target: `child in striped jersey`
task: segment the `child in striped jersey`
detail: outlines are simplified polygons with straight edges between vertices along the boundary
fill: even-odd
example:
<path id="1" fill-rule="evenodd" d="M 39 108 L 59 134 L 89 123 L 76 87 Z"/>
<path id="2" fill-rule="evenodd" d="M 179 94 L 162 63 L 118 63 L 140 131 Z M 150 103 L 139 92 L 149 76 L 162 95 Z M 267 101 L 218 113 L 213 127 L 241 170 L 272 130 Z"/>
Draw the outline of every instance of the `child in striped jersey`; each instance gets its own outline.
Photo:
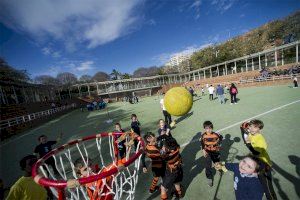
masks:
<path id="1" fill-rule="evenodd" d="M 151 159 L 152 163 L 152 168 L 153 178 L 149 192 L 151 193 L 155 192 L 158 188 L 157 183 L 160 177 L 163 177 L 165 172 L 165 165 L 163 161 L 161 156 L 160 151 L 157 146 L 156 138 L 154 134 L 150 132 L 149 132 L 144 136 L 144 140 L 146 143 L 145 152 L 142 157 L 142 160 L 143 172 L 146 173 L 148 172 L 145 161 L 145 156 L 149 157 Z"/>
<path id="2" fill-rule="evenodd" d="M 200 139 L 203 151 L 203 153 L 205 160 L 205 171 L 208 185 L 211 187 L 213 186 L 213 173 L 212 162 L 217 165 L 220 161 L 220 145 L 222 140 L 222 136 L 219 134 L 215 132 L 213 132 L 213 126 L 212 122 L 206 120 L 203 124 L 204 131 L 202 134 Z"/>
<path id="3" fill-rule="evenodd" d="M 165 141 L 164 142 L 161 153 L 163 158 L 166 163 L 166 170 L 161 187 L 161 199 L 163 200 L 167 200 L 168 198 L 168 194 L 167 196 L 168 191 L 172 189 L 173 186 L 175 186 L 175 193 L 177 198 L 182 198 L 183 194 L 182 189 L 180 183 L 182 182 L 183 178 L 182 160 L 180 152 L 180 147 L 176 140 L 172 137 L 167 137 Z"/>

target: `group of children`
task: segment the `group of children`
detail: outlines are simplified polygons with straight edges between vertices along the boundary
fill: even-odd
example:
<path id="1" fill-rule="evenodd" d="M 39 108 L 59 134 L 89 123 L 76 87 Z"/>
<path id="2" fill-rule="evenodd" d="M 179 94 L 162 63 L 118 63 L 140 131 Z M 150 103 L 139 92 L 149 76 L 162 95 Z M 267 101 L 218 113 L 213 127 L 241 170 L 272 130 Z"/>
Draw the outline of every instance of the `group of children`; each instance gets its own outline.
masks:
<path id="1" fill-rule="evenodd" d="M 222 137 L 220 134 L 213 132 L 213 124 L 209 121 L 205 121 L 203 124 L 204 131 L 201 136 L 200 140 L 202 145 L 203 153 L 205 160 L 205 171 L 209 186 L 213 186 L 212 163 L 215 169 L 224 171 L 231 170 L 234 174 L 234 187 L 236 199 L 241 200 L 262 200 L 264 192 L 267 200 L 273 200 L 277 199 L 272 183 L 271 169 L 272 165 L 270 158 L 267 152 L 267 144 L 261 132 L 264 126 L 262 121 L 255 119 L 248 122 L 244 122 L 241 126 L 242 137 L 245 144 L 251 153 L 243 158 L 239 163 L 228 163 L 224 164 L 220 162 L 220 153 Z"/>
<path id="2" fill-rule="evenodd" d="M 213 124 L 210 120 L 203 123 L 203 130 L 200 139 L 203 155 L 205 159 L 205 172 L 207 179 L 207 184 L 213 188 L 213 169 L 225 172 L 228 170 L 233 172 L 234 176 L 234 187 L 236 199 L 241 200 L 262 200 L 264 192 L 267 199 L 277 199 L 272 184 L 272 177 L 271 172 L 272 168 L 272 164 L 267 152 L 267 144 L 261 132 L 264 126 L 262 121 L 254 119 L 249 122 L 245 122 L 240 127 L 244 143 L 251 153 L 243 158 L 239 163 L 221 163 L 220 158 L 222 135 L 213 131 Z M 144 174 L 148 172 L 145 157 L 150 158 L 153 177 L 149 190 L 150 194 L 160 189 L 160 195 L 162 200 L 167 200 L 173 190 L 177 198 L 183 198 L 183 189 L 181 183 L 183 179 L 183 164 L 180 152 L 180 146 L 176 140 L 172 135 L 169 127 L 162 118 L 158 122 L 158 128 L 157 135 L 151 132 L 147 132 L 143 137 L 146 146 L 142 158 L 142 166 Z M 107 192 L 107 185 L 111 184 L 111 179 L 108 177 L 105 181 L 101 180 L 86 185 L 89 197 L 92 199 L 102 199 L 98 194 Z M 86 177 L 91 173 L 99 173 L 99 169 L 89 161 L 88 167 L 80 157 L 74 164 L 78 177 Z M 35 148 L 35 152 L 41 157 L 51 150 L 51 146 L 57 141 L 47 141 L 47 137 L 43 135 L 39 137 L 40 144 Z M 126 157 L 126 145 L 125 140 L 118 140 L 122 135 L 116 137 L 118 157 L 120 162 Z M 140 122 L 139 122 L 136 114 L 131 114 L 131 129 L 137 136 L 141 136 Z M 115 123 L 115 132 L 121 133 L 125 133 L 120 123 Z M 58 173 L 55 167 L 53 160 L 48 159 L 47 164 L 51 166 L 55 174 Z M 9 195 L 16 195 L 13 187 Z M 112 196 L 107 196 L 106 199 L 112 199 Z M 161 178 L 161 184 L 159 188 L 158 184 Z M 134 145 L 137 149 L 137 140 Z M 98 190 L 95 190 L 95 183 Z"/>
<path id="3" fill-rule="evenodd" d="M 213 168 L 225 172 L 228 170 L 233 172 L 234 176 L 234 187 L 236 199 L 241 200 L 262 200 L 264 193 L 268 200 L 273 200 L 277 198 L 272 185 L 272 179 L 271 170 L 272 164 L 267 152 L 267 144 L 261 132 L 264 126 L 262 121 L 256 119 L 241 124 L 242 137 L 247 147 L 250 151 L 250 154 L 246 156 L 238 163 L 226 163 L 220 162 L 220 155 L 222 139 L 222 135 L 213 131 L 213 123 L 207 120 L 203 124 L 204 131 L 201 135 L 200 140 L 205 161 L 205 172 L 207 179 L 207 183 L 211 188 L 213 185 Z M 152 133 L 147 133 L 144 137 L 146 144 L 145 155 L 151 159 L 152 163 L 152 167 L 153 179 L 149 191 L 151 194 L 160 188 L 156 185 L 161 177 L 162 182 L 160 187 L 162 200 L 168 199 L 167 193 L 175 187 L 175 194 L 177 198 L 183 197 L 182 187 L 180 184 L 183 179 L 182 159 L 180 153 L 180 147 L 177 142 L 172 136 L 170 130 L 166 125 L 162 119 L 159 122 L 158 136 Z M 144 157 L 142 164 L 144 173 L 148 172 Z"/>
<path id="4" fill-rule="evenodd" d="M 145 160 L 145 156 L 151 159 L 153 177 L 149 192 L 152 193 L 159 189 L 157 185 L 160 178 L 162 182 L 160 187 L 161 195 L 161 199 L 164 200 L 168 199 L 168 196 L 174 187 L 175 189 L 175 194 L 177 198 L 182 198 L 183 196 L 182 186 L 180 184 L 183 178 L 182 158 L 180 152 L 180 147 L 176 140 L 172 135 L 170 129 L 163 119 L 159 119 L 159 125 L 158 134 L 156 137 L 154 133 L 150 132 L 144 135 L 144 140 L 146 143 L 145 152 L 143 155 L 142 160 L 143 172 L 147 173 L 148 171 Z"/>

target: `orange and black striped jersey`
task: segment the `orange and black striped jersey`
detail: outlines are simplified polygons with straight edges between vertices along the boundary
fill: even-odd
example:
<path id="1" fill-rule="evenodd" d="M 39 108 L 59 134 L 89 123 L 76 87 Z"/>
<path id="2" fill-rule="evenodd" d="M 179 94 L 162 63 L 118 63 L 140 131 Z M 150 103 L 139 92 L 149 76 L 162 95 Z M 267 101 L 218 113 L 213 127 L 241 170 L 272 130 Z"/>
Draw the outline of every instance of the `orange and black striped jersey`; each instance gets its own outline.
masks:
<path id="1" fill-rule="evenodd" d="M 179 147 L 175 150 L 173 150 L 168 153 L 165 157 L 165 160 L 167 165 L 167 169 L 169 169 L 171 171 L 175 170 L 179 167 L 181 166 L 182 162 L 182 158 L 180 152 L 180 147 Z"/>
<path id="2" fill-rule="evenodd" d="M 153 145 L 147 144 L 145 148 L 145 152 L 146 156 L 150 158 L 152 162 L 152 167 L 157 168 L 159 168 L 163 167 L 163 163 L 161 155 L 159 149 L 155 146 L 157 145 Z"/>
<path id="3" fill-rule="evenodd" d="M 201 143 L 202 147 L 204 150 L 213 152 L 220 151 L 220 144 L 222 140 L 222 136 L 220 134 L 213 132 L 210 134 L 209 134 L 205 132 L 201 135 Z"/>

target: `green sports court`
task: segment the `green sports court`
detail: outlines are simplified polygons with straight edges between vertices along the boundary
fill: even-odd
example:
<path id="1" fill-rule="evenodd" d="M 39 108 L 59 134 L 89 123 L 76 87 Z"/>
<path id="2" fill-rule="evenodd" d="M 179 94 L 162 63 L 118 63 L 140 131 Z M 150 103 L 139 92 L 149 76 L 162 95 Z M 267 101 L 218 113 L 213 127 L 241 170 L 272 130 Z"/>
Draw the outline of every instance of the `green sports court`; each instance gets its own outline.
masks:
<path id="1" fill-rule="evenodd" d="M 199 137 L 202 130 L 202 123 L 206 120 L 211 120 L 214 125 L 214 130 L 221 133 L 224 138 L 222 143 L 221 160 L 228 162 L 238 162 L 241 157 L 249 152 L 241 138 L 239 126 L 244 121 L 256 118 L 262 120 L 265 126 L 262 132 L 268 144 L 268 151 L 274 165 L 273 180 L 278 199 L 289 199 L 294 200 L 300 198 L 300 159 L 299 155 L 300 137 L 299 133 L 300 125 L 300 90 L 289 85 L 270 86 L 239 88 L 238 103 L 232 106 L 228 100 L 225 105 L 219 103 L 217 99 L 213 101 L 208 101 L 208 95 L 195 97 L 192 109 L 188 114 L 176 119 L 177 123 L 175 128 L 171 132 L 181 146 L 181 152 L 183 159 L 184 178 L 182 184 L 186 190 L 184 199 L 234 199 L 233 178 L 231 172 L 227 172 L 222 175 L 218 172 L 214 175 L 214 187 L 209 187 L 206 183 L 206 179 L 204 171 L 204 161 L 199 141 Z M 3 177 L 4 184 L 10 185 L 14 183 L 21 174 L 18 162 L 23 156 L 31 152 L 38 143 L 37 137 L 42 134 L 47 135 L 49 140 L 55 139 L 61 132 L 63 133 L 62 144 L 74 139 L 106 131 L 113 131 L 115 122 L 120 122 L 123 129 L 129 130 L 131 113 L 137 114 L 141 127 L 142 134 L 151 131 L 157 134 L 158 120 L 163 117 L 159 103 L 161 96 L 143 97 L 138 104 L 130 104 L 126 102 L 113 103 L 108 105 L 109 117 L 106 110 L 97 110 L 90 112 L 86 111 L 82 112 L 78 109 L 33 129 L 10 138 L 1 143 L 1 172 L 8 175 Z M 152 175 L 151 171 L 144 175 L 140 168 L 139 179 L 136 189 L 135 199 L 160 199 L 159 192 L 148 194 L 148 189 L 151 183 Z M 113 123 L 109 124 L 105 122 L 109 118 L 113 119 Z"/>

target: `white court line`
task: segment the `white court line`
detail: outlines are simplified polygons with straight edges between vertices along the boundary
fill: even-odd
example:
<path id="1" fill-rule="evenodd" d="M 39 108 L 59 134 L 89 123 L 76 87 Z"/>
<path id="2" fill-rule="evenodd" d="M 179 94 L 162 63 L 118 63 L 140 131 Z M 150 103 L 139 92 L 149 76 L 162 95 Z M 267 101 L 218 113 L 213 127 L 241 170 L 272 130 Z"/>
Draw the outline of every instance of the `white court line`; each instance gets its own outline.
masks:
<path id="1" fill-rule="evenodd" d="M 292 102 L 281 106 L 270 110 L 254 116 L 247 119 L 245 119 L 241 121 L 237 122 L 233 124 L 218 130 L 215 132 L 220 132 L 233 127 L 237 125 L 239 125 L 244 122 L 259 117 L 270 113 L 281 109 L 296 103 L 300 102 L 300 100 L 297 100 Z M 195 139 L 193 140 L 192 140 L 181 145 L 181 147 L 184 147 L 189 144 L 194 142 L 199 141 L 199 139 Z"/>

